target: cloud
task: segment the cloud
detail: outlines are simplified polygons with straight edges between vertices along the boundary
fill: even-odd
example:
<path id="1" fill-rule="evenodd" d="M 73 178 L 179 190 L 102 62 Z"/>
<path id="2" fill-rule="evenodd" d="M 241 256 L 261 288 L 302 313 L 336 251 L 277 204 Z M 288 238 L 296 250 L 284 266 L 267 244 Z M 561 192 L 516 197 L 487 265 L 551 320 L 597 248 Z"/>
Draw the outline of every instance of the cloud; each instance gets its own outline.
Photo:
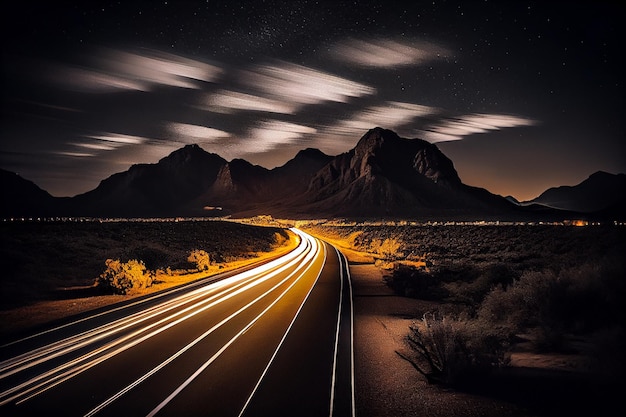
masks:
<path id="1" fill-rule="evenodd" d="M 250 129 L 247 136 L 245 148 L 245 153 L 256 153 L 264 152 L 285 144 L 293 142 L 305 136 L 317 133 L 317 129 L 302 125 L 276 120 L 261 121 L 256 127 Z"/>
<path id="2" fill-rule="evenodd" d="M 425 41 L 400 42 L 389 39 L 363 40 L 351 39 L 347 39 L 332 46 L 330 50 L 331 57 L 336 60 L 353 65 L 357 65 L 365 67 L 382 68 L 390 68 L 400 66 L 419 65 L 430 61 L 452 56 L 452 52 L 444 47 Z"/>
<path id="3" fill-rule="evenodd" d="M 112 151 L 124 146 L 133 145 L 140 145 L 149 142 L 148 138 L 110 132 L 100 132 L 102 133 L 91 135 L 86 135 L 81 138 L 89 141 L 68 143 L 73 147 L 85 149 L 93 151 Z M 60 155 L 76 157 L 93 157 L 97 155 L 97 153 L 93 152 L 63 151 L 55 153 Z"/>
<path id="4" fill-rule="evenodd" d="M 102 93 L 131 90 L 138 91 L 151 91 L 155 86 L 162 85 L 181 88 L 196 89 L 201 88 L 201 82 L 214 82 L 222 72 L 221 68 L 213 65 L 171 54 L 148 50 L 141 54 L 124 51 L 105 49 L 95 56 L 94 63 L 97 69 L 76 67 L 57 67 L 50 71 L 49 77 L 56 83 L 70 89 L 82 92 Z"/>
<path id="5" fill-rule="evenodd" d="M 226 138 L 231 136 L 230 133 L 220 130 L 204 126 L 174 122 L 167 123 L 167 129 L 172 133 L 179 136 L 175 139 L 179 139 L 184 142 L 193 141 L 200 139 L 204 141 L 213 141 L 222 138 Z"/>
<path id="6" fill-rule="evenodd" d="M 417 118 L 429 116 L 440 111 L 437 108 L 411 103 L 390 101 L 377 106 L 371 106 L 353 115 L 350 119 L 340 121 L 334 125 L 326 127 L 325 132 L 331 134 L 350 136 L 357 136 L 370 129 L 377 126 L 383 127 L 388 129 L 399 130 L 404 126 L 411 123 Z"/>
<path id="7" fill-rule="evenodd" d="M 73 143 L 72 145 L 88 149 L 97 150 L 113 150 L 117 148 L 118 146 L 108 144 L 100 143 Z"/>
<path id="8" fill-rule="evenodd" d="M 248 71 L 243 71 L 241 80 L 244 84 L 265 94 L 273 99 L 297 105 L 317 104 L 327 101 L 344 103 L 353 98 L 376 94 L 376 89 L 372 87 L 307 67 L 281 61 L 279 65 L 264 65 Z"/>
<path id="9" fill-rule="evenodd" d="M 63 151 L 62 151 L 58 151 L 60 152 L 55 152 L 57 155 L 73 157 L 77 158 L 81 158 L 92 157 L 96 155 L 92 153 L 77 152 Z"/>
<path id="10" fill-rule="evenodd" d="M 122 134 L 115 133 L 109 132 L 104 132 L 96 135 L 90 135 L 86 136 L 86 137 L 106 142 L 110 144 L 117 144 L 117 146 L 139 144 L 146 143 L 149 139 L 144 137 Z"/>
<path id="11" fill-rule="evenodd" d="M 538 124 L 534 120 L 518 116 L 511 115 L 485 114 L 474 113 L 467 115 L 451 118 L 445 118 L 417 132 L 419 137 L 430 142 L 451 141 L 460 140 L 469 135 L 508 128 L 522 126 L 530 126 Z"/>
<path id="12" fill-rule="evenodd" d="M 209 110 L 215 111 L 221 113 L 232 113 L 237 110 L 241 110 L 267 112 L 285 114 L 294 114 L 298 106 L 291 103 L 234 91 L 221 90 L 207 97 L 204 103 Z"/>

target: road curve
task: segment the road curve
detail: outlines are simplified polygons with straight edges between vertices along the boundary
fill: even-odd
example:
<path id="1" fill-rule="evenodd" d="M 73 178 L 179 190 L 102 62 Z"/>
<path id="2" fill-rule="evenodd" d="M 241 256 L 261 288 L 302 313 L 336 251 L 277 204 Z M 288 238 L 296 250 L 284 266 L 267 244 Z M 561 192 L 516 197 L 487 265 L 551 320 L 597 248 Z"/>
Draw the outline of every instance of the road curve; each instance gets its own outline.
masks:
<path id="1" fill-rule="evenodd" d="M 297 248 L 280 258 L 244 271 L 206 280 L 102 311 L 0 346 L 0 416 L 58 415 L 71 416 L 355 416 L 352 288 L 346 259 L 336 248 L 297 229 L 291 229 L 301 238 Z"/>

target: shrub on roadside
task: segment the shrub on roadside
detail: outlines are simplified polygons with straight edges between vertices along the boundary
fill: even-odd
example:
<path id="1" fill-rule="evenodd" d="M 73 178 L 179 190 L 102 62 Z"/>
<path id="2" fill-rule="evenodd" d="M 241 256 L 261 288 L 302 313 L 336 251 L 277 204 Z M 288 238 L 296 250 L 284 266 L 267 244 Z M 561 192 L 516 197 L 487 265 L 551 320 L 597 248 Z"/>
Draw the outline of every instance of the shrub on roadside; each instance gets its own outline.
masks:
<path id="1" fill-rule="evenodd" d="M 388 275 L 383 278 L 385 284 L 394 290 L 398 294 L 404 296 L 429 300 L 439 300 L 444 298 L 448 294 L 441 285 L 440 279 L 436 276 L 422 269 L 416 268 L 412 266 L 400 264 Z"/>
<path id="2" fill-rule="evenodd" d="M 478 318 L 488 324 L 507 327 L 514 332 L 527 332 L 532 334 L 537 350 L 560 350 L 563 346 L 567 334 L 579 334 L 595 332 L 614 325 L 623 325 L 623 306 L 617 300 L 624 296 L 624 284 L 618 268 L 613 267 L 614 260 L 606 260 L 597 264 L 588 263 L 564 268 L 557 272 L 550 270 L 524 272 L 520 278 L 507 287 L 496 287 L 486 296 L 477 311 Z"/>
<path id="3" fill-rule="evenodd" d="M 105 261 L 106 269 L 96 280 L 96 285 L 105 289 L 109 289 L 118 294 L 128 294 L 138 290 L 148 288 L 153 284 L 154 276 L 152 272 L 148 270 L 142 261 L 130 260 L 127 262 L 122 262 L 119 260 L 108 259 Z"/>
<path id="4" fill-rule="evenodd" d="M 194 249 L 190 253 L 187 259 L 187 261 L 195 265 L 198 271 L 208 271 L 211 263 L 209 254 L 203 250 Z"/>
<path id="5" fill-rule="evenodd" d="M 475 320 L 462 319 L 445 316 L 435 313 L 429 313 L 424 315 L 422 319 L 412 324 L 407 339 L 409 345 L 417 354 L 417 360 L 412 361 L 414 367 L 432 383 L 441 383 L 446 385 L 455 386 L 463 385 L 478 376 L 484 376 L 494 369 L 507 363 L 506 349 L 508 341 L 498 333 L 490 331 L 479 326 Z"/>

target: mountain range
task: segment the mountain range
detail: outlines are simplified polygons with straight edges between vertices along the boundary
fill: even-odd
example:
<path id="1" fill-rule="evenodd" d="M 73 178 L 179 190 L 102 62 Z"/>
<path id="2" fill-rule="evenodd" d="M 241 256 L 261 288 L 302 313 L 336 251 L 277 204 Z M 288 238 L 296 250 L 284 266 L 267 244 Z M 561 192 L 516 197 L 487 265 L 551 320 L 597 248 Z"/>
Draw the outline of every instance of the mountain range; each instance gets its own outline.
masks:
<path id="1" fill-rule="evenodd" d="M 374 128 L 366 133 L 350 151 L 336 156 L 329 156 L 316 149 L 304 149 L 285 164 L 271 170 L 240 159 L 228 161 L 195 145 L 188 145 L 172 153 L 155 164 L 137 164 L 104 180 L 94 190 L 69 198 L 57 198 L 42 190 L 33 183 L 11 172 L 0 170 L 1 192 L 4 197 L 0 210 L 1 217 L 49 216 L 128 217 L 232 216 L 250 216 L 262 214 L 291 218 L 321 218 L 336 217 L 359 218 L 393 218 L 466 220 L 489 219 L 512 220 L 558 220 L 591 212 L 619 209 L 618 204 L 599 196 L 615 195 L 616 190 L 623 190 L 623 173 L 613 184 L 606 173 L 593 174 L 591 185 L 550 190 L 531 201 L 518 204 L 510 199 L 493 194 L 484 189 L 463 184 L 451 160 L 442 153 L 436 145 L 419 139 L 404 139 L 388 129 Z M 586 199 L 587 195 L 594 199 L 595 205 Z M 572 200 L 578 204 L 563 204 Z"/>

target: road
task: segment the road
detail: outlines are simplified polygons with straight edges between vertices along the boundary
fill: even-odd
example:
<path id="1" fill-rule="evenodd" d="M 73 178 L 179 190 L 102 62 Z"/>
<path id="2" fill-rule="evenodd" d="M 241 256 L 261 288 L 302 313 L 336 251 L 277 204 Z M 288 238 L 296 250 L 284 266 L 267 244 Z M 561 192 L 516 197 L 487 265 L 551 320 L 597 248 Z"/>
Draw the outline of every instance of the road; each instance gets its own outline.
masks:
<path id="1" fill-rule="evenodd" d="M 282 257 L 247 270 L 206 280 L 102 311 L 0 346 L 0 416 L 60 415 L 65 416 L 355 416 L 352 288 L 346 259 L 336 248 L 293 228 L 300 238 L 298 247 Z"/>

